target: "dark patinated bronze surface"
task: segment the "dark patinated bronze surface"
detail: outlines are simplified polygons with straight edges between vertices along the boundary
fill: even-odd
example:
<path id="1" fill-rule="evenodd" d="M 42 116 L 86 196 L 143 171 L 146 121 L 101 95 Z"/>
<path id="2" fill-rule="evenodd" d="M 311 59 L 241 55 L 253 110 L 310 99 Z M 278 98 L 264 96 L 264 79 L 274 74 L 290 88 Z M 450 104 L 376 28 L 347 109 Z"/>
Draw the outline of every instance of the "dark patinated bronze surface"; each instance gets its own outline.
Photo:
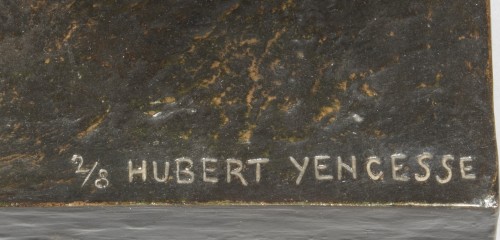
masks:
<path id="1" fill-rule="evenodd" d="M 99 203 L 104 202 L 199 202 L 316 203 L 362 205 L 422 205 L 491 208 L 496 211 L 498 197 L 496 148 L 492 107 L 492 81 L 490 61 L 488 2 L 467 0 L 441 1 L 364 1 L 360 0 L 303 1 L 0 1 L 0 200 L 3 205 L 41 205 L 77 202 Z"/>

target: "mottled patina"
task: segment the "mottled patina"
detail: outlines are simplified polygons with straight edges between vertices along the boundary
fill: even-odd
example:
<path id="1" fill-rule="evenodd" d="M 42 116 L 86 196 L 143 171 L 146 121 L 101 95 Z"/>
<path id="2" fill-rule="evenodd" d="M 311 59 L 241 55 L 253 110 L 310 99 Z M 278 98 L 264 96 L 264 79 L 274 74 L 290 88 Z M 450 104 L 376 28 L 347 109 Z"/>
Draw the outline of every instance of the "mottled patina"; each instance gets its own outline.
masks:
<path id="1" fill-rule="evenodd" d="M 82 202 L 205 202 L 230 201 L 276 203 L 393 204 L 497 207 L 497 164 L 492 107 L 492 83 L 490 57 L 488 2 L 467 0 L 441 1 L 364 1 L 360 0 L 313 1 L 0 1 L 0 202 L 30 204 Z M 309 162 L 299 182 L 300 169 L 308 158 Z M 140 168 L 144 160 L 147 167 L 145 180 Z M 169 163 L 169 176 L 164 179 L 165 161 Z"/>

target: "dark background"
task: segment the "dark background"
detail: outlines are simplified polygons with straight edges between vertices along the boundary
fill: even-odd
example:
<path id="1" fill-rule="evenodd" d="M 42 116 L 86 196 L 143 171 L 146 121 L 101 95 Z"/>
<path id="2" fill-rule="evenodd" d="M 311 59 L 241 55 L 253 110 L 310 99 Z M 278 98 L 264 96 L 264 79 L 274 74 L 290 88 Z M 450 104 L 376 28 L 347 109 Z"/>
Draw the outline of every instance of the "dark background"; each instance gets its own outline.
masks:
<path id="1" fill-rule="evenodd" d="M 274 202 L 315 201 L 339 203 L 400 202 L 484 204 L 484 199 L 497 195 L 496 154 L 493 125 L 491 68 L 489 58 L 489 28 L 485 1 L 454 1 L 180 1 L 134 1 L 123 3 L 111 1 L 3 1 L 0 5 L 0 184 L 0 199 L 5 202 L 100 201 L 205 201 L 234 200 Z M 171 161 L 180 157 L 189 157 L 195 161 L 194 171 L 198 174 L 193 184 L 182 186 L 173 183 L 128 183 L 127 164 L 128 160 Z M 311 163 L 301 185 L 295 186 L 296 171 L 288 160 L 289 155 L 299 159 L 317 155 L 341 156 L 346 161 L 352 154 L 358 158 L 359 179 L 319 183 L 315 181 Z M 409 156 L 410 177 L 419 169 L 414 157 L 425 151 L 434 155 L 433 174 L 427 183 L 393 181 L 390 176 L 390 154 L 401 152 Z M 243 171 L 250 183 L 246 188 L 236 182 L 226 184 L 224 159 L 230 158 L 246 159 L 264 157 L 272 160 L 264 166 L 261 184 L 250 182 L 254 167 L 247 168 Z M 98 191 L 90 185 L 80 188 L 83 177 L 74 173 L 76 166 L 69 161 L 74 154 L 82 154 L 88 169 L 96 161 L 109 172 L 110 188 Z M 199 160 L 203 157 L 219 158 L 219 184 L 211 185 L 201 182 Z M 441 173 L 438 159 L 445 154 L 455 155 L 452 181 L 445 185 L 436 184 L 434 173 Z M 382 157 L 385 179 L 374 183 L 363 170 L 366 157 L 374 155 Z M 459 156 L 473 156 L 477 180 L 467 182 L 459 178 L 458 160 Z M 363 118 L 361 122 L 355 120 L 355 114 Z M 337 172 L 332 161 L 329 169 Z"/>

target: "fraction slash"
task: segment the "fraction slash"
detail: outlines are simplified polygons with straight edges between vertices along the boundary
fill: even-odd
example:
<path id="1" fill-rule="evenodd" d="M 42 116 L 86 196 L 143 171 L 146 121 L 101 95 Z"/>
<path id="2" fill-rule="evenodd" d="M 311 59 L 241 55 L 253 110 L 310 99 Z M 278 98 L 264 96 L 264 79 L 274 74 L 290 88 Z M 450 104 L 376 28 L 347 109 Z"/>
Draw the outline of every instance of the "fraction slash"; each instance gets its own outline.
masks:
<path id="1" fill-rule="evenodd" d="M 89 173 L 86 177 L 84 181 L 81 186 L 82 187 L 85 185 L 88 180 L 95 169 L 98 163 L 99 162 L 95 162 L 94 166 L 92 168 Z"/>

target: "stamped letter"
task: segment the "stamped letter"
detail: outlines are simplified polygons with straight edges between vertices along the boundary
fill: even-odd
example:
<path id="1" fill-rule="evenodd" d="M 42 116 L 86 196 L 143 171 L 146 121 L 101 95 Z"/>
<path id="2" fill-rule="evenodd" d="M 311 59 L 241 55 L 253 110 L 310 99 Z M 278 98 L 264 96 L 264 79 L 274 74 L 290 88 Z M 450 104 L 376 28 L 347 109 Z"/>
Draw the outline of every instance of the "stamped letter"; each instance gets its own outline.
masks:
<path id="1" fill-rule="evenodd" d="M 417 161 L 420 166 L 425 170 L 425 175 L 422 175 L 415 173 L 415 179 L 420 182 L 427 181 L 430 176 L 430 169 L 428 164 L 423 161 L 426 160 L 430 160 L 433 158 L 432 154 L 428 153 L 429 152 L 425 152 L 420 155 L 417 156 Z"/>
<path id="2" fill-rule="evenodd" d="M 168 180 L 169 174 L 169 170 L 170 164 L 167 160 L 165 163 L 164 176 L 163 178 L 159 178 L 158 175 L 157 162 L 155 161 L 153 161 L 153 173 L 154 179 L 158 182 L 165 182 L 165 184 Z"/>
<path id="3" fill-rule="evenodd" d="M 467 162 L 472 162 L 472 157 L 468 156 L 469 157 L 461 157 L 460 160 L 460 164 L 461 174 L 463 179 L 476 179 L 476 175 L 473 173 L 467 173 L 472 170 L 472 166 L 468 165 L 467 167 L 465 164 Z"/>
<path id="4" fill-rule="evenodd" d="M 176 170 L 177 183 L 180 184 L 190 184 L 194 182 L 194 172 L 191 171 L 192 165 L 193 167 L 193 162 L 191 159 L 187 158 L 179 158 L 175 160 L 176 164 Z M 187 163 L 187 166 L 183 169 L 181 171 L 181 163 Z M 188 176 L 182 180 L 180 176 L 182 174 Z"/>
<path id="5" fill-rule="evenodd" d="M 248 184 L 247 182 L 242 175 L 241 172 L 243 168 L 243 165 L 241 160 L 233 159 L 231 158 L 226 160 L 227 162 L 227 183 L 230 183 L 231 181 L 231 175 L 233 175 L 239 178 L 242 184 L 242 185 L 247 186 Z M 238 165 L 238 167 L 234 169 L 231 169 L 231 165 L 233 164 Z"/>
<path id="6" fill-rule="evenodd" d="M 147 172 L 146 170 L 147 164 L 145 160 L 142 161 L 142 167 L 137 168 L 135 169 L 133 168 L 133 164 L 131 160 L 130 159 L 128 163 L 129 177 L 129 183 L 132 183 L 134 178 L 134 175 L 137 174 L 141 174 L 143 182 L 146 181 L 147 176 Z"/>
<path id="7" fill-rule="evenodd" d="M 202 161 L 203 169 L 203 181 L 206 182 L 212 183 L 216 183 L 218 182 L 218 178 L 214 177 L 209 177 L 207 176 L 207 172 L 212 173 L 217 169 L 213 168 L 209 168 L 205 165 L 207 165 L 207 162 L 212 163 L 217 163 L 217 159 L 209 158 L 202 158 L 201 161 Z"/>
<path id="8" fill-rule="evenodd" d="M 353 179 L 357 179 L 356 163 L 356 159 L 355 156 L 351 156 L 351 166 L 348 165 L 342 162 L 342 160 L 340 156 L 338 156 L 338 169 L 337 167 L 338 173 L 338 180 L 342 180 L 342 170 L 343 168 L 352 173 Z"/>
<path id="9" fill-rule="evenodd" d="M 247 160 L 247 164 L 249 165 L 256 164 L 256 182 L 259 183 L 261 178 L 261 164 L 268 163 L 269 161 L 269 159 L 265 158 L 259 158 L 255 159 L 251 159 Z"/>
<path id="10" fill-rule="evenodd" d="M 408 181 L 409 179 L 409 177 L 405 175 L 398 175 L 398 171 L 402 169 L 403 167 L 401 164 L 397 164 L 397 160 L 406 159 L 407 157 L 406 155 L 401 153 L 399 153 L 391 155 L 392 171 L 392 175 L 394 180 L 401 181 Z"/>
<path id="11" fill-rule="evenodd" d="M 441 178 L 441 177 L 436 175 L 436 179 L 440 184 L 444 184 L 449 182 L 451 180 L 452 176 L 452 172 L 451 167 L 446 163 L 449 161 L 453 161 L 454 159 L 455 158 L 451 155 L 444 155 L 442 158 L 441 162 L 443 167 L 447 170 L 448 176 L 447 174 L 446 178 Z"/>
<path id="12" fill-rule="evenodd" d="M 374 174 L 371 168 L 371 166 L 374 162 L 375 163 L 378 165 L 382 164 L 381 163 L 380 158 L 379 158 L 376 156 L 370 156 L 372 157 L 368 157 L 368 161 L 366 167 L 367 172 L 369 176 L 372 180 L 378 180 L 382 178 L 383 177 L 383 173 L 384 172 L 380 171 L 376 174 Z"/>
<path id="13" fill-rule="evenodd" d="M 289 158 L 292 163 L 299 171 L 299 175 L 296 180 L 296 185 L 299 185 L 301 182 L 303 176 L 307 167 L 309 162 L 309 158 L 307 157 L 304 158 L 304 161 L 302 166 L 292 157 L 290 156 Z"/>
<path id="14" fill-rule="evenodd" d="M 323 170 L 327 168 L 327 166 L 319 163 L 319 161 L 324 160 L 330 159 L 330 156 L 322 155 L 318 156 L 315 156 L 314 158 L 315 176 L 317 180 L 332 180 L 334 176 L 330 175 L 320 175 L 320 170 Z"/>

